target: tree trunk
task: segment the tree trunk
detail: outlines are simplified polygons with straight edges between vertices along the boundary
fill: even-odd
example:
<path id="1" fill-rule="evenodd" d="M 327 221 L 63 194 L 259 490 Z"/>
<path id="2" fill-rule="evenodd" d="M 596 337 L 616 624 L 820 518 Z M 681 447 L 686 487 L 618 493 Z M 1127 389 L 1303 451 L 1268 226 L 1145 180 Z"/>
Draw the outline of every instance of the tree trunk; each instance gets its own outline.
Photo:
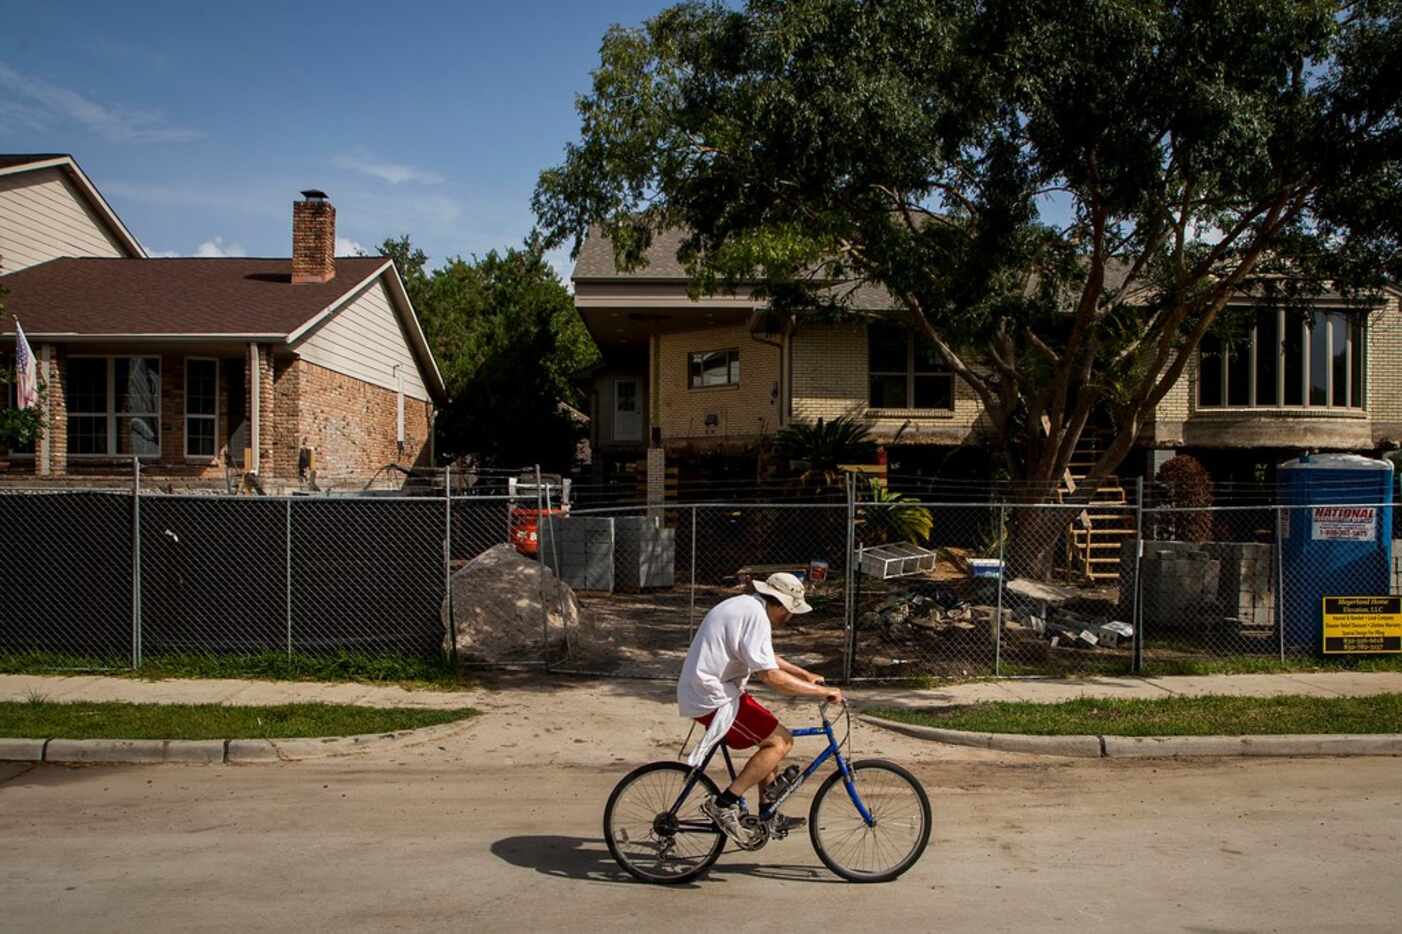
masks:
<path id="1" fill-rule="evenodd" d="M 1006 552 L 1007 578 L 1028 577 L 1039 580 L 1047 580 L 1052 577 L 1058 551 L 1063 549 L 1074 513 L 1065 509 L 1021 507 L 1015 504 L 1009 506 Z"/>
<path id="2" fill-rule="evenodd" d="M 1029 485 L 1008 504 L 1006 555 L 1007 578 L 1026 577 L 1048 581 L 1054 574 L 1058 554 L 1067 551 L 1067 543 L 1073 527 L 1098 490 L 1103 478 L 1092 476 L 1082 481 L 1075 491 L 1059 503 L 1056 493 L 1060 483 L 1053 481 L 1045 481 Z"/>

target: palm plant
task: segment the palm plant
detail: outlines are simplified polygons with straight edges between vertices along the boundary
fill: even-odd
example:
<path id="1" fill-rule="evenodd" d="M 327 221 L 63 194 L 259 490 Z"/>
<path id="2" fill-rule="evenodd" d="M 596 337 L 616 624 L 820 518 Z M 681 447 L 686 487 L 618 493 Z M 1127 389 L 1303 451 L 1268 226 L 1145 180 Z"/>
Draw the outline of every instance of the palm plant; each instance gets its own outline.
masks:
<path id="1" fill-rule="evenodd" d="M 870 463 L 875 458 L 877 446 L 866 426 L 849 415 L 826 421 L 820 417 L 815 423 L 802 422 L 789 425 L 776 434 L 774 442 L 776 451 L 782 458 L 805 464 L 801 479 L 805 485 L 837 486 L 840 464 Z"/>
<path id="2" fill-rule="evenodd" d="M 930 511 L 905 494 L 891 491 L 885 484 L 874 478 L 868 478 L 867 500 L 871 505 L 863 510 L 866 528 L 870 531 L 862 537 L 870 544 L 879 544 L 893 541 L 905 541 L 917 544 L 928 541 L 933 529 L 933 518 Z"/>

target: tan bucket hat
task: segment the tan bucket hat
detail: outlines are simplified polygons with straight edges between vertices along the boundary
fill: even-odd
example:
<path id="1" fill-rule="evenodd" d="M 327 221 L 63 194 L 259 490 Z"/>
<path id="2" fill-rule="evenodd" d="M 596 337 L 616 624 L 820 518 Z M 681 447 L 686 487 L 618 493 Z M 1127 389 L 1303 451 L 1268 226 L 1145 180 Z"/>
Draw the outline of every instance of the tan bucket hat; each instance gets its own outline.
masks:
<path id="1" fill-rule="evenodd" d="M 755 581 L 751 584 L 757 592 L 776 598 L 792 614 L 804 614 L 812 611 L 812 607 L 806 602 L 803 584 L 794 574 L 781 572 L 770 575 L 765 581 Z"/>

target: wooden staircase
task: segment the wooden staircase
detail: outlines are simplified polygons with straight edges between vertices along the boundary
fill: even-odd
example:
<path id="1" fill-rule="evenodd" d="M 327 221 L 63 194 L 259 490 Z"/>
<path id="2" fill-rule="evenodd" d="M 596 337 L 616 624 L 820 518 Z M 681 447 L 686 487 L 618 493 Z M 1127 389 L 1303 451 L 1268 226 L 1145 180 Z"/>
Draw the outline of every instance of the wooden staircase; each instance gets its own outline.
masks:
<path id="1" fill-rule="evenodd" d="M 1122 542 L 1135 538 L 1135 514 L 1127 506 L 1129 501 L 1121 480 L 1112 477 L 1104 480 L 1090 501 L 1074 522 L 1067 536 L 1067 555 L 1069 568 L 1093 582 L 1118 582 Z M 1058 488 L 1058 501 L 1066 503 L 1083 482 L 1103 452 L 1106 439 L 1101 435 L 1089 434 L 1082 436 Z"/>

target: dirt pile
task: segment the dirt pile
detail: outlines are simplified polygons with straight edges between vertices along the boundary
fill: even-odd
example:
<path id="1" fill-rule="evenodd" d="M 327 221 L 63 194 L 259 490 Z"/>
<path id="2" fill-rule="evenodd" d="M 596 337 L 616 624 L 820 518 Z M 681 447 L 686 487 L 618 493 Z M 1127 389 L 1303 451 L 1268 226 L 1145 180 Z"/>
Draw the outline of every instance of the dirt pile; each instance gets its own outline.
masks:
<path id="1" fill-rule="evenodd" d="M 573 590 L 545 566 L 518 553 L 513 546 L 503 544 L 490 548 L 451 575 L 451 602 L 445 598 L 441 611 L 445 651 L 450 651 L 456 631 L 458 658 L 464 661 L 500 662 L 577 659 L 606 663 L 617 652 L 610 637 L 583 617 Z"/>

